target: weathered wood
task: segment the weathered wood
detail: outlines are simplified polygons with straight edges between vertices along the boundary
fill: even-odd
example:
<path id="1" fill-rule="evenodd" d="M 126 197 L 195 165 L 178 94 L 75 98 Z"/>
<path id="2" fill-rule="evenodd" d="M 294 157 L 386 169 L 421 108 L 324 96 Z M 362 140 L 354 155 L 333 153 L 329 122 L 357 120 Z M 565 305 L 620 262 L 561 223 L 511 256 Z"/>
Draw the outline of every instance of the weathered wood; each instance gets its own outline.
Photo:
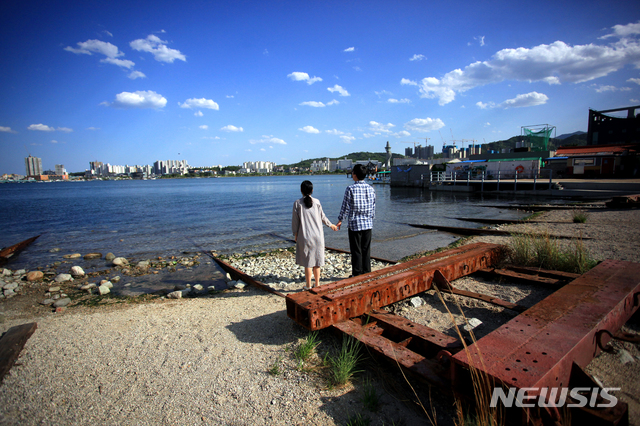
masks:
<path id="1" fill-rule="evenodd" d="M 0 384 L 4 377 L 13 366 L 15 362 L 27 341 L 37 328 L 37 324 L 35 322 L 12 327 L 0 338 Z"/>
<path id="2" fill-rule="evenodd" d="M 17 255 L 29 245 L 37 239 L 40 235 L 33 237 L 8 247 L 4 248 L 0 251 L 0 265 L 6 264 L 12 257 Z"/>

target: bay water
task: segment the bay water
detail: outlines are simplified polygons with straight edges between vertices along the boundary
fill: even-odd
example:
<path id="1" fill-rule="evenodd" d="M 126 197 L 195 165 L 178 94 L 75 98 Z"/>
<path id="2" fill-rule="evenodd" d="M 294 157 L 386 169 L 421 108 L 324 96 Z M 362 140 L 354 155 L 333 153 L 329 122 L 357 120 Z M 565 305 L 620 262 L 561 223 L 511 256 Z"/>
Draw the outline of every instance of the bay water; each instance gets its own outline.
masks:
<path id="1" fill-rule="evenodd" d="M 292 246 L 291 219 L 293 202 L 300 197 L 300 183 L 307 178 L 314 184 L 314 197 L 319 199 L 328 218 L 336 224 L 345 188 L 354 181 L 343 175 L 316 175 L 312 176 L 283 176 L 68 182 L 0 184 L 0 247 L 6 247 L 36 235 L 42 236 L 7 266 L 13 269 L 24 268 L 31 269 L 60 260 L 62 254 L 98 252 L 105 254 L 109 252 L 138 261 L 160 256 L 177 255 L 202 249 L 226 253 L 268 250 Z M 504 208 L 515 201 L 513 197 L 476 194 L 431 192 L 417 188 L 398 188 L 387 185 L 374 185 L 377 196 L 371 255 L 395 261 L 408 255 L 445 246 L 459 238 L 451 234 L 410 227 L 408 223 L 472 227 L 481 225 L 455 220 L 462 217 L 519 219 L 525 212 Z M 341 231 L 334 232 L 325 227 L 326 246 L 349 250 L 346 222 Z"/>

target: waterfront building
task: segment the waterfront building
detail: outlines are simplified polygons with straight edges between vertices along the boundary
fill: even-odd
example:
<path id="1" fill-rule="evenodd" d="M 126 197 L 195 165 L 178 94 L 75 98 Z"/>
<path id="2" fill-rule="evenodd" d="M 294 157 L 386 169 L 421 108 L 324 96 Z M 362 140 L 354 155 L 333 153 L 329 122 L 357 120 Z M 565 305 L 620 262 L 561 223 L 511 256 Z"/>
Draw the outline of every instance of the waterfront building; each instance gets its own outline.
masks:
<path id="1" fill-rule="evenodd" d="M 242 168 L 238 171 L 241 173 L 264 173 L 262 174 L 272 173 L 276 165 L 276 163 L 265 161 L 257 161 L 255 162 L 244 162 Z"/>
<path id="2" fill-rule="evenodd" d="M 311 172 L 335 171 L 337 167 L 337 162 L 328 158 L 324 160 L 317 160 L 311 163 L 310 168 Z"/>
<path id="3" fill-rule="evenodd" d="M 587 145 L 627 144 L 640 142 L 640 114 L 636 114 L 636 110 L 640 109 L 640 105 L 634 106 L 607 110 L 599 111 L 589 109 L 588 131 L 587 138 Z"/>
<path id="4" fill-rule="evenodd" d="M 33 157 L 30 155 L 25 158 L 25 162 L 26 172 L 27 177 L 34 177 L 43 175 L 42 161 L 41 158 Z"/>
<path id="5" fill-rule="evenodd" d="M 343 158 L 345 159 L 341 159 L 337 160 L 336 165 L 337 170 L 348 170 L 352 168 L 353 166 L 353 162 L 351 159 Z"/>

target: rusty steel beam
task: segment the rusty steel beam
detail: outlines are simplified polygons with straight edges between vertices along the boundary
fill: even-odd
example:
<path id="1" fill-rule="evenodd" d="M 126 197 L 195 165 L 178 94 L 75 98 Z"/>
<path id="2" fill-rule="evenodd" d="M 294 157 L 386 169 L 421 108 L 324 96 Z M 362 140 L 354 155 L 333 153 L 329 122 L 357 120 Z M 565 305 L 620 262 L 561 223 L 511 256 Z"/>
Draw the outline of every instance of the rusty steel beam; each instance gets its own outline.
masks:
<path id="1" fill-rule="evenodd" d="M 277 291 L 266 284 L 256 280 L 252 277 L 244 273 L 236 268 L 216 257 L 211 255 L 212 259 L 216 261 L 217 264 L 235 280 L 241 280 L 248 284 L 255 286 L 261 289 L 281 297 L 286 297 L 283 293 Z"/>
<path id="2" fill-rule="evenodd" d="M 341 322 L 332 326 L 334 328 L 357 339 L 375 353 L 389 359 L 408 371 L 416 374 L 444 391 L 450 390 L 449 370 L 434 357 L 439 351 L 461 347 L 462 345 L 459 341 L 430 328 L 410 321 L 386 312 L 375 311 L 372 315 L 373 323 L 362 323 L 356 319 Z"/>
<path id="3" fill-rule="evenodd" d="M 582 369 L 598 354 L 638 308 L 640 304 L 640 264 L 622 261 L 606 260 L 579 278 L 566 285 L 526 311 L 479 340 L 465 351 L 460 352 L 452 357 L 452 381 L 455 391 L 464 395 L 468 389 L 471 368 L 482 371 L 498 386 L 514 387 L 519 389 L 528 388 L 566 388 L 570 386 L 574 365 Z M 537 397 L 540 391 L 531 391 L 530 395 Z"/>
<path id="4" fill-rule="evenodd" d="M 310 330 L 318 330 L 364 314 L 410 297 L 430 289 L 435 271 L 440 271 L 446 279 L 453 280 L 490 266 L 500 259 L 504 248 L 498 244 L 477 243 L 389 267 L 359 276 L 343 280 L 305 292 L 286 295 L 287 315 L 299 324 Z"/>

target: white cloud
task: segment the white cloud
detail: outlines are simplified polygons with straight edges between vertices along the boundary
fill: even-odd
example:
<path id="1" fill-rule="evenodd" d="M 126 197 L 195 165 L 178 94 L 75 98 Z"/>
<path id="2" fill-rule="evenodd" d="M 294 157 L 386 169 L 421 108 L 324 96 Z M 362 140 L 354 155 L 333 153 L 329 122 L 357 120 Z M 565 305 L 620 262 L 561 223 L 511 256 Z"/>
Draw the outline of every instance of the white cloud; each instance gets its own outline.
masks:
<path id="1" fill-rule="evenodd" d="M 89 127 L 85 130 L 95 131 L 96 130 L 100 130 L 100 128 L 93 127 Z"/>
<path id="2" fill-rule="evenodd" d="M 408 60 L 413 61 L 421 61 L 427 59 L 423 54 L 415 54 Z"/>
<path id="3" fill-rule="evenodd" d="M 371 130 L 375 132 L 388 133 L 389 133 L 391 128 L 396 126 L 391 123 L 384 124 L 376 122 L 377 121 L 370 121 L 369 124 Z"/>
<path id="4" fill-rule="evenodd" d="M 234 95 L 226 95 L 226 98 L 234 98 Z"/>
<path id="5" fill-rule="evenodd" d="M 107 57 L 103 59 L 100 62 L 113 64 L 125 68 L 130 69 L 136 64 L 130 60 L 118 59 L 117 58 L 124 55 L 116 46 L 110 43 L 93 39 L 82 42 L 77 42 L 78 48 L 74 48 L 70 46 L 65 47 L 64 50 L 77 54 L 82 54 L 91 55 L 94 53 L 102 54 Z"/>
<path id="6" fill-rule="evenodd" d="M 500 105 L 504 108 L 512 108 L 527 107 L 545 104 L 549 98 L 544 94 L 539 93 L 534 91 L 526 94 L 521 94 L 516 96 L 516 98 L 506 100 Z"/>
<path id="7" fill-rule="evenodd" d="M 340 137 L 342 140 L 342 142 L 349 144 L 354 140 L 356 139 L 356 138 L 350 135 L 341 135 Z"/>
<path id="8" fill-rule="evenodd" d="M 418 83 L 414 81 L 408 79 L 402 78 L 400 84 L 403 85 L 418 85 Z"/>
<path id="9" fill-rule="evenodd" d="M 124 68 L 131 69 L 135 64 L 133 61 L 121 59 L 113 58 L 105 58 L 100 61 L 100 62 L 113 64 Z"/>
<path id="10" fill-rule="evenodd" d="M 419 84 L 421 96 L 427 98 L 438 98 L 441 106 L 454 100 L 457 93 L 461 93 L 479 86 L 510 80 L 532 82 L 545 82 L 549 84 L 576 83 L 588 81 L 605 76 L 627 65 L 640 63 L 640 44 L 635 40 L 625 40 L 607 46 L 594 44 L 571 46 L 559 40 L 549 45 L 544 44 L 529 48 L 504 49 L 494 54 L 490 60 L 474 62 L 463 69 L 457 69 L 445 74 L 442 78 L 426 77 Z"/>
<path id="11" fill-rule="evenodd" d="M 326 106 L 324 103 L 315 101 L 308 101 L 298 104 L 302 106 L 320 107 L 324 107 Z"/>
<path id="12" fill-rule="evenodd" d="M 70 128 L 62 127 L 58 127 L 57 130 L 60 131 L 65 132 L 67 133 L 72 132 L 74 131 Z"/>
<path id="13" fill-rule="evenodd" d="M 402 137 L 407 137 L 412 135 L 408 132 L 409 131 L 404 130 L 399 132 L 398 132 L 393 136 Z"/>
<path id="14" fill-rule="evenodd" d="M 10 128 L 10 127 L 0 126 L 0 132 L 13 133 L 18 133 Z"/>
<path id="15" fill-rule="evenodd" d="M 222 139 L 218 136 L 213 137 L 211 136 L 204 136 L 206 137 L 202 137 L 202 139 L 219 140 Z"/>
<path id="16" fill-rule="evenodd" d="M 422 119 L 420 118 L 416 118 L 411 120 L 404 125 L 405 129 L 423 132 L 428 132 L 433 130 L 437 130 L 445 126 L 441 119 L 426 118 Z"/>
<path id="17" fill-rule="evenodd" d="M 381 90 L 383 91 L 374 91 L 374 92 L 379 98 L 382 95 L 392 95 L 392 93 L 385 90 Z"/>
<path id="18" fill-rule="evenodd" d="M 631 36 L 640 34 L 640 20 L 636 23 L 632 23 L 625 25 L 616 25 L 611 28 L 615 31 L 614 32 L 599 38 L 603 39 L 612 37 L 625 38 Z"/>
<path id="19" fill-rule="evenodd" d="M 631 103 L 635 103 L 636 104 L 640 103 L 640 100 L 633 98 L 629 100 Z"/>
<path id="20" fill-rule="evenodd" d="M 57 144 L 59 142 L 56 140 L 51 140 L 52 145 L 53 144 Z"/>
<path id="21" fill-rule="evenodd" d="M 203 108 L 208 109 L 219 110 L 219 105 L 212 100 L 203 98 L 192 98 L 188 99 L 182 104 L 178 103 L 181 108 Z"/>
<path id="22" fill-rule="evenodd" d="M 154 35 L 150 35 L 145 39 L 138 39 L 130 42 L 130 47 L 137 51 L 142 51 L 152 53 L 157 61 L 161 62 L 172 63 L 177 59 L 184 61 L 186 61 L 186 56 L 178 50 L 169 48 L 165 45 L 169 42 L 161 40 L 161 39 Z"/>
<path id="23" fill-rule="evenodd" d="M 329 106 L 339 104 L 340 102 L 334 99 L 333 100 L 327 103 L 326 105 Z"/>
<path id="24" fill-rule="evenodd" d="M 133 80 L 140 78 L 146 78 L 146 75 L 143 73 L 139 71 L 132 71 L 127 77 Z"/>
<path id="25" fill-rule="evenodd" d="M 276 138 L 271 135 L 267 136 L 268 135 L 263 135 L 261 139 L 256 140 L 252 140 L 248 141 L 252 144 L 263 143 L 271 143 L 284 145 L 288 144 L 285 141 L 279 138 Z"/>
<path id="26" fill-rule="evenodd" d="M 208 128 L 208 125 L 200 125 L 199 128 L 205 130 L 209 129 Z"/>
<path id="27" fill-rule="evenodd" d="M 640 85 L 640 78 L 631 78 L 626 81 L 629 82 L 635 83 L 639 85 Z"/>
<path id="28" fill-rule="evenodd" d="M 289 74 L 288 73 L 287 77 L 294 81 L 305 81 L 310 85 L 316 82 L 322 81 L 322 78 L 314 76 L 313 78 L 309 78 L 309 74 L 302 72 L 293 72 Z"/>
<path id="29" fill-rule="evenodd" d="M 198 111 L 194 113 L 194 116 L 198 117 L 202 117 L 204 114 L 200 111 Z"/>
<path id="30" fill-rule="evenodd" d="M 229 125 L 222 127 L 220 130 L 228 132 L 242 132 L 244 131 L 242 127 L 237 127 L 233 125 Z"/>
<path id="31" fill-rule="evenodd" d="M 480 46 L 484 46 L 485 44 L 485 36 L 477 36 L 473 38 L 479 43 Z"/>
<path id="32" fill-rule="evenodd" d="M 70 46 L 65 47 L 64 50 L 77 54 L 83 54 L 92 55 L 92 53 L 99 53 L 104 55 L 110 58 L 114 58 L 124 55 L 116 46 L 110 43 L 98 40 L 92 39 L 84 42 L 77 42 L 78 48 L 74 48 Z"/>
<path id="33" fill-rule="evenodd" d="M 392 103 L 408 103 L 412 102 L 410 100 L 406 98 L 398 100 L 399 99 L 389 98 L 387 102 Z"/>
<path id="34" fill-rule="evenodd" d="M 331 129 L 333 130 L 326 130 L 325 132 L 329 134 L 336 135 L 341 135 L 345 133 L 336 129 Z"/>
<path id="35" fill-rule="evenodd" d="M 344 49 L 343 52 L 351 52 L 355 51 L 355 47 L 351 47 Z"/>
<path id="36" fill-rule="evenodd" d="M 608 92 L 627 91 L 631 91 L 632 89 L 627 87 L 617 88 L 619 87 L 608 85 L 604 85 L 596 86 L 598 85 L 594 85 L 591 87 L 595 87 L 596 92 L 599 93 Z"/>
<path id="37" fill-rule="evenodd" d="M 304 127 L 297 129 L 307 133 L 311 133 L 316 134 L 320 133 L 320 131 L 312 126 L 304 126 Z"/>
<path id="38" fill-rule="evenodd" d="M 495 103 L 491 102 L 488 103 L 484 103 L 480 101 L 475 104 L 481 109 L 495 108 Z"/>
<path id="39" fill-rule="evenodd" d="M 516 98 L 506 100 L 503 102 L 497 105 L 493 102 L 484 103 L 479 101 L 475 105 L 481 109 L 500 108 L 512 108 L 527 107 L 545 104 L 548 100 L 548 98 L 545 94 L 539 93 L 534 91 L 526 94 L 520 94 L 516 96 Z"/>
<path id="40" fill-rule="evenodd" d="M 46 125 L 42 124 L 33 124 L 28 127 L 28 130 L 40 131 L 44 131 L 49 132 L 55 131 L 55 129 Z"/>
<path id="41" fill-rule="evenodd" d="M 122 92 L 116 95 L 115 101 L 109 104 L 105 102 L 104 104 L 117 108 L 162 108 L 166 106 L 167 100 L 161 95 L 153 91 L 137 91 L 135 92 Z"/>
<path id="42" fill-rule="evenodd" d="M 362 137 L 367 138 L 375 137 L 381 135 L 378 133 L 373 134 L 371 133 L 363 133 Z"/>
<path id="43" fill-rule="evenodd" d="M 336 92 L 337 92 L 341 95 L 339 96 L 350 96 L 350 95 L 347 90 L 337 84 L 332 87 L 326 89 L 333 93 Z"/>

